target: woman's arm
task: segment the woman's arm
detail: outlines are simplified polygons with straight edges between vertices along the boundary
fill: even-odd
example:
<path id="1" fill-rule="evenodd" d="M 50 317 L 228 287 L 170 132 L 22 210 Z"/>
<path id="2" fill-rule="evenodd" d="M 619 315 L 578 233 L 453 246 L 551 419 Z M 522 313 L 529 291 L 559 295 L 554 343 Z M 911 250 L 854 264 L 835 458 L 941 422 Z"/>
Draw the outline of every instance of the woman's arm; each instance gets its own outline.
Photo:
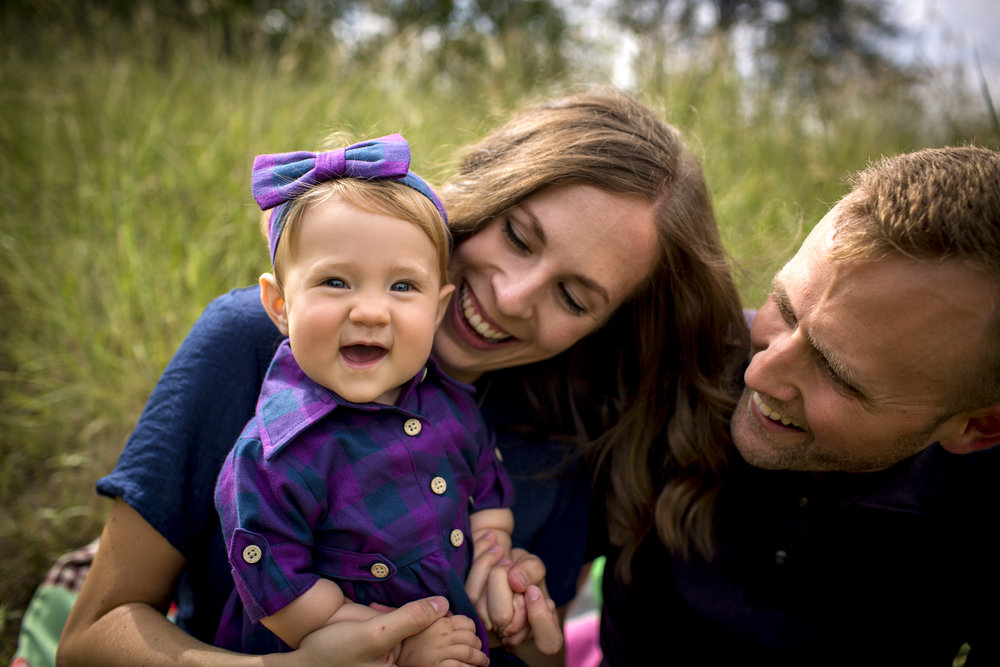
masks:
<path id="1" fill-rule="evenodd" d="M 131 666 L 141 664 L 151 667 L 159 665 L 254 665 L 275 664 L 261 657 L 240 656 L 227 653 L 198 641 L 173 624 L 164 616 L 175 582 L 186 564 L 183 556 L 133 509 L 121 500 L 115 500 L 102 534 L 96 558 L 66 623 L 58 648 L 57 661 L 59 665 Z"/>
<path id="2" fill-rule="evenodd" d="M 186 564 L 183 556 L 134 510 L 121 500 L 116 500 L 105 525 L 97 555 L 64 629 L 57 655 L 58 665 L 110 667 L 143 665 L 153 667 L 162 665 L 211 667 L 337 665 L 344 667 L 364 667 L 387 664 L 384 657 L 405 638 L 415 635 L 432 625 L 448 611 L 447 601 L 440 597 L 419 600 L 367 622 L 343 622 L 324 628 L 305 637 L 299 650 L 292 653 L 261 656 L 238 655 L 200 642 L 166 619 L 164 615 L 175 582 Z M 331 656 L 337 656 L 337 663 L 331 663 Z"/>

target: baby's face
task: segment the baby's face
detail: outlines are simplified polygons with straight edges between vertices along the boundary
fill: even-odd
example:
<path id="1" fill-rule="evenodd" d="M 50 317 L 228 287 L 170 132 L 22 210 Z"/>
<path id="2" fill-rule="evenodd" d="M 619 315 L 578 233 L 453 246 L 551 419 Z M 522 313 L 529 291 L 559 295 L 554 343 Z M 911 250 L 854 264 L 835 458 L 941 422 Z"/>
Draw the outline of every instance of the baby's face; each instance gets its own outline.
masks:
<path id="1" fill-rule="evenodd" d="M 400 386 L 421 370 L 429 356 L 435 332 L 454 287 L 441 284 L 437 253 L 431 241 L 422 230 L 410 222 L 384 214 L 366 211 L 334 198 L 310 207 L 300 219 L 295 256 L 287 264 L 284 273 L 285 313 L 292 352 L 307 376 L 352 402 L 395 403 Z"/>

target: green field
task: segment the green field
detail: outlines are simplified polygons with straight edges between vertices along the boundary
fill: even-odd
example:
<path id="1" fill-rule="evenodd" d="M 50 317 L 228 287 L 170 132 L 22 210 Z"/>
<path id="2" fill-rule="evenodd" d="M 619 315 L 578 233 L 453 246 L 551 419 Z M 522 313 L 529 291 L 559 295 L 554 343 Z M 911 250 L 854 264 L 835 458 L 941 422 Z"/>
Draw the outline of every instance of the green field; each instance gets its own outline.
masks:
<path id="1" fill-rule="evenodd" d="M 611 80 L 600 58 L 584 67 L 538 77 L 502 55 L 474 66 L 420 59 L 413 45 L 402 40 L 355 59 L 332 47 L 291 45 L 226 56 L 214 33 L 105 21 L 98 25 L 22 25 L 7 19 L 0 28 L 0 313 L 0 507 L 0 661 L 11 657 L 21 615 L 35 586 L 56 556 L 96 538 L 109 503 L 94 494 L 94 481 L 111 468 L 158 376 L 202 308 L 219 292 L 254 282 L 267 263 L 249 190 L 249 166 L 256 153 L 314 148 L 330 130 L 344 130 L 358 138 L 399 131 L 411 141 L 418 171 L 436 182 L 447 175 L 453 150 L 482 135 L 505 112 L 533 99 Z M 705 165 L 727 247 L 733 255 L 746 305 L 760 305 L 771 273 L 845 188 L 844 175 L 878 156 L 933 145 L 974 141 L 996 147 L 999 140 L 982 97 L 942 78 L 917 77 L 923 87 L 892 81 L 842 82 L 808 95 L 737 74 L 732 55 L 718 47 L 683 61 L 640 68 L 634 90 L 680 128 Z"/>

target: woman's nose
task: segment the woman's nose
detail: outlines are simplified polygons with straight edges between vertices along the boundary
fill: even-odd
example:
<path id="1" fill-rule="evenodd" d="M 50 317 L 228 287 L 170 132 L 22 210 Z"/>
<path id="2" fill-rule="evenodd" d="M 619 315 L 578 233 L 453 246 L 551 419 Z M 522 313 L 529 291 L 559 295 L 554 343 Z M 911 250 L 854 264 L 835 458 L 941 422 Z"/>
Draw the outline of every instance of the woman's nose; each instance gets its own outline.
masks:
<path id="1" fill-rule="evenodd" d="M 537 271 L 507 271 L 494 274 L 492 281 L 496 304 L 498 311 L 505 316 L 513 318 L 526 319 L 531 317 L 535 306 L 540 296 L 543 283 L 541 277 Z"/>

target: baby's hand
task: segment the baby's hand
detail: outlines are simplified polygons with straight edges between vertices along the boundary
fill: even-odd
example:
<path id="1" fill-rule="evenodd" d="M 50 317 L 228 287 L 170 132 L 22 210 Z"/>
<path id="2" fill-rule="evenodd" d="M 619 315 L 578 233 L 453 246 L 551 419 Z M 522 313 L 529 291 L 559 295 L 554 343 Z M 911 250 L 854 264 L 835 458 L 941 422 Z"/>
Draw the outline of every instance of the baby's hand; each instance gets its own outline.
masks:
<path id="1" fill-rule="evenodd" d="M 489 663 L 488 657 L 481 651 L 482 645 L 476 633 L 475 622 L 464 616 L 447 616 L 436 621 L 428 628 L 416 635 L 404 640 L 397 661 L 398 667 L 486 667 Z"/>
<path id="2" fill-rule="evenodd" d="M 561 648 L 563 641 L 561 626 L 553 601 L 548 597 L 544 584 L 545 567 L 539 558 L 521 549 L 513 549 L 509 555 L 497 542 L 495 536 L 488 532 L 476 539 L 473 563 L 466 581 L 466 590 L 487 628 L 501 639 L 506 646 L 517 646 L 531 637 L 539 651 L 545 654 L 554 654 Z"/>

